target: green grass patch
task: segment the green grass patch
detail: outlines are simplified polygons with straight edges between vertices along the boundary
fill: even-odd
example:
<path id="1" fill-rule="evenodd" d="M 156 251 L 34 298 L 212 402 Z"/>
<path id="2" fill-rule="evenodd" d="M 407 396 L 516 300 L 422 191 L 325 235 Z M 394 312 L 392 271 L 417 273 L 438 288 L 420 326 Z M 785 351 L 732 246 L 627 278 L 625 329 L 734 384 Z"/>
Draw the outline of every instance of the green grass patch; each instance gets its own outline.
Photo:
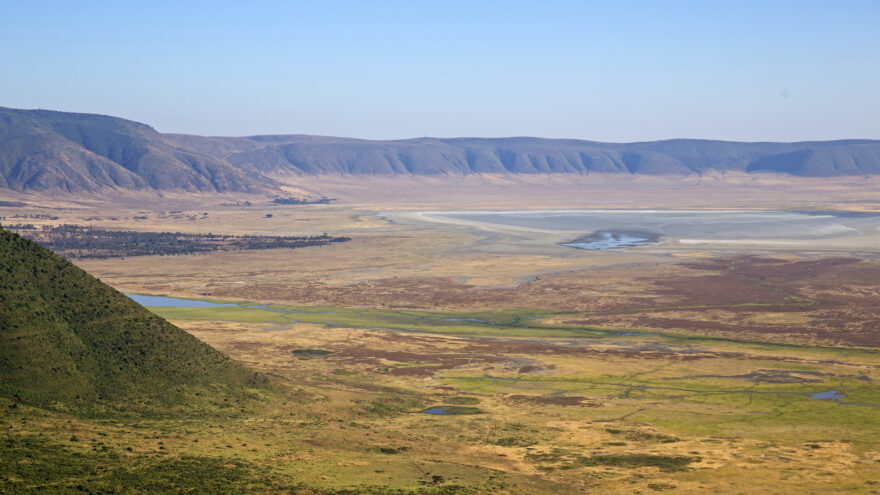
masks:
<path id="1" fill-rule="evenodd" d="M 422 406 L 420 402 L 414 399 L 403 396 L 392 396 L 384 398 L 366 401 L 357 401 L 362 409 L 362 415 L 384 418 L 394 416 L 414 410 Z"/>
<path id="2" fill-rule="evenodd" d="M 502 437 L 495 439 L 490 439 L 489 443 L 495 445 L 509 447 L 528 447 L 537 444 L 537 440 L 527 438 L 517 437 Z"/>
<path id="3" fill-rule="evenodd" d="M 172 307 L 150 307 L 151 311 L 165 318 L 173 320 L 202 320 L 250 323 L 310 323 L 353 328 L 371 328 L 455 335 L 468 335 L 538 337 L 576 337 L 585 335 L 585 329 L 554 327 L 545 327 L 535 323 L 535 319 L 554 314 L 546 311 L 520 309 L 495 312 L 476 312 L 470 313 L 413 311 L 328 307 L 297 307 L 272 304 L 243 306 L 196 308 Z"/>
<path id="4" fill-rule="evenodd" d="M 442 399 L 443 404 L 460 405 L 474 405 L 479 404 L 480 400 L 475 397 L 459 396 L 453 397 L 447 397 Z"/>
<path id="5" fill-rule="evenodd" d="M 166 319 L 173 320 L 200 320 L 251 323 L 288 323 L 289 319 L 284 314 L 263 309 L 231 306 L 232 307 L 197 308 L 175 307 L 149 307 L 151 311 Z"/>
<path id="6" fill-rule="evenodd" d="M 601 454 L 589 456 L 580 455 L 564 449 L 555 448 L 548 452 L 534 452 L 526 454 L 525 459 L 538 463 L 551 464 L 562 463 L 556 467 L 560 469 L 571 469 L 579 467 L 606 466 L 620 467 L 629 469 L 647 467 L 655 467 L 664 472 L 674 472 L 685 471 L 691 463 L 698 462 L 702 459 L 697 456 L 665 455 L 636 453 L 630 454 Z"/>
<path id="7" fill-rule="evenodd" d="M 265 468 L 238 460 L 200 456 L 160 457 L 133 456 L 110 449 L 94 451 L 76 449 L 53 443 L 39 437 L 13 435 L 0 440 L 1 459 L 0 466 L 0 493 L 71 492 L 106 493 L 233 493 L 280 491 L 296 488 Z"/>
<path id="8" fill-rule="evenodd" d="M 701 457 L 693 456 L 659 455 L 648 454 L 616 454 L 612 455 L 597 455 L 586 457 L 578 457 L 574 464 L 580 466 L 613 466 L 627 468 L 656 467 L 663 472 L 672 472 L 685 471 L 691 463 L 700 461 Z"/>
<path id="9" fill-rule="evenodd" d="M 516 308 L 494 311 L 457 312 L 397 310 L 319 306 L 290 306 L 275 304 L 239 303 L 243 306 L 233 307 L 195 308 L 151 307 L 152 311 L 168 319 L 187 320 L 211 320 L 250 323 L 310 323 L 353 328 L 373 328 L 454 335 L 513 337 L 566 338 L 575 337 L 601 339 L 651 339 L 678 345 L 704 344 L 772 353 L 785 353 L 795 349 L 820 355 L 857 357 L 880 363 L 880 354 L 869 349 L 867 355 L 865 349 L 767 342 L 756 340 L 634 329 L 583 326 L 549 325 L 544 322 L 547 317 L 563 315 L 577 316 L 575 313 L 546 311 L 530 308 Z M 631 332 L 639 335 L 622 335 Z"/>

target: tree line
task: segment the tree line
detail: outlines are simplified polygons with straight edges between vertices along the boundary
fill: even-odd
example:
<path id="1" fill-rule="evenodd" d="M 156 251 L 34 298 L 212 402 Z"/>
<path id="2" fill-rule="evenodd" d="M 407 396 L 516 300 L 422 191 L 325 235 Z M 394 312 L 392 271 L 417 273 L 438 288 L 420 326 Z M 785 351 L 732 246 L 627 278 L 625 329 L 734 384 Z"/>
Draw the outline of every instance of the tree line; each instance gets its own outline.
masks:
<path id="1" fill-rule="evenodd" d="M 337 200 L 334 198 L 323 197 L 316 199 L 312 199 L 304 197 L 303 198 L 287 197 L 288 198 L 277 197 L 273 199 L 273 203 L 277 204 L 288 205 L 300 205 L 323 204 L 327 204 Z"/>
<path id="2" fill-rule="evenodd" d="M 66 258 L 108 258 L 132 256 L 197 254 L 218 251 L 273 249 L 292 249 L 306 247 L 327 245 L 350 241 L 349 237 L 331 236 L 327 234 L 308 236 L 260 236 L 254 235 L 198 234 L 175 232 L 144 232 L 121 230 L 108 230 L 86 226 L 67 224 L 37 228 L 31 225 L 19 225 L 8 225 L 6 228 L 34 241 Z"/>

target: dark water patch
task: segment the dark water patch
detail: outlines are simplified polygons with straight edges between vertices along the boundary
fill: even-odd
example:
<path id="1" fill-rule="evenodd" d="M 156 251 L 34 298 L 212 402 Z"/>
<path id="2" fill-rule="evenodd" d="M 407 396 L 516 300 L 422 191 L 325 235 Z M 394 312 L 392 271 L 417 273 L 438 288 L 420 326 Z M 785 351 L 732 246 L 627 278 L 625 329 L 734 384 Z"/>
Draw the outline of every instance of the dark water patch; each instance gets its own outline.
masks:
<path id="1" fill-rule="evenodd" d="M 872 407 L 880 407 L 880 404 L 842 401 L 840 399 L 847 397 L 843 392 L 836 391 L 832 389 L 826 390 L 828 391 L 810 394 L 809 397 L 814 399 L 823 400 L 831 400 L 840 405 L 854 405 Z"/>
<path id="2" fill-rule="evenodd" d="M 421 413 L 433 415 L 464 415 L 481 414 L 484 412 L 476 407 L 458 406 L 436 406 L 421 411 Z"/>
<path id="3" fill-rule="evenodd" d="M 327 350 L 319 349 L 296 349 L 291 351 L 293 355 L 300 356 L 325 356 L 330 355 L 335 353 L 336 351 Z"/>
<path id="4" fill-rule="evenodd" d="M 600 230 L 588 236 L 577 239 L 568 243 L 559 244 L 563 246 L 586 250 L 601 250 L 618 249 L 656 243 L 660 236 L 659 234 L 644 232 L 607 230 Z"/>
<path id="5" fill-rule="evenodd" d="M 831 389 L 827 391 L 810 394 L 810 398 L 822 400 L 832 400 L 837 401 L 837 399 L 845 397 L 845 394 L 836 391 Z"/>
<path id="6" fill-rule="evenodd" d="M 388 446 L 382 446 L 380 447 L 376 447 L 370 450 L 380 453 L 388 455 L 393 455 L 402 453 L 408 451 L 410 448 L 407 446 L 394 447 Z"/>

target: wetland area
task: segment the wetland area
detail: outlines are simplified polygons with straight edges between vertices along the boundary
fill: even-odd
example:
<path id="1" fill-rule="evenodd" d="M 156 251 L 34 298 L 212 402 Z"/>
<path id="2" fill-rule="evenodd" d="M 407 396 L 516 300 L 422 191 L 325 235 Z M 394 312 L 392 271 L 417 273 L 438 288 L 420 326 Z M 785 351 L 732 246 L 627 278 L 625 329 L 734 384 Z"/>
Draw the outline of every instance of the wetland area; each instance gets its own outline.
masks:
<path id="1" fill-rule="evenodd" d="M 15 415 L 5 421 L 21 432 L 64 431 L 80 440 L 64 444 L 67 450 L 102 444 L 134 455 L 161 458 L 199 455 L 252 464 L 301 487 L 300 494 L 327 491 L 458 493 L 703 492 L 790 493 L 849 490 L 870 491 L 880 474 L 880 338 L 876 325 L 880 318 L 880 264 L 874 258 L 879 217 L 873 214 L 780 211 L 592 210 L 449 212 L 337 205 L 265 206 L 269 219 L 257 204 L 248 208 L 199 205 L 203 226 L 140 209 L 101 215 L 84 210 L 56 210 L 60 221 L 121 227 L 127 217 L 146 217 L 141 228 L 267 235 L 311 235 L 316 232 L 351 238 L 349 242 L 291 250 L 225 251 L 191 255 L 76 260 L 78 265 L 216 349 L 277 381 L 283 399 L 263 398 L 255 409 L 244 408 L 236 417 L 192 420 L 155 419 L 119 427 L 60 414 Z M 753 478 L 747 490 L 740 481 L 744 470 Z"/>
<path id="2" fill-rule="evenodd" d="M 2 2 L 0 38 L 5 39 L 0 114 L 0 494 L 371 495 L 579 495 L 583 494 L 880 495 L 880 1 L 772 2 L 414 2 L 51 2 Z"/>

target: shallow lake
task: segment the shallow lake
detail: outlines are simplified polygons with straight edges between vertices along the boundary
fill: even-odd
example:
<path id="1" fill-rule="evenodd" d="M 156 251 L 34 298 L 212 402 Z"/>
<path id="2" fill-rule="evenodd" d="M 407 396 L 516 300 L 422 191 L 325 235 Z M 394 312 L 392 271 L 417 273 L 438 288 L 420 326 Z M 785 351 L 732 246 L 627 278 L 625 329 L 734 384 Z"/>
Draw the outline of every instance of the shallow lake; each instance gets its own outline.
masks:
<path id="1" fill-rule="evenodd" d="M 880 224 L 880 214 L 869 214 L 842 212 L 662 210 L 556 210 L 552 211 L 446 211 L 422 212 L 423 215 L 502 226 L 573 233 L 573 240 L 562 245 L 584 249 L 605 250 L 653 243 L 658 237 L 668 237 L 684 244 L 707 243 L 735 244 L 787 242 L 857 236 L 869 232 L 876 232 Z"/>
<path id="2" fill-rule="evenodd" d="M 659 237 L 659 235 L 649 233 L 631 232 L 603 231 L 599 231 L 594 234 L 566 243 L 560 245 L 570 247 L 588 250 L 602 250 L 615 249 L 655 243 Z"/>

